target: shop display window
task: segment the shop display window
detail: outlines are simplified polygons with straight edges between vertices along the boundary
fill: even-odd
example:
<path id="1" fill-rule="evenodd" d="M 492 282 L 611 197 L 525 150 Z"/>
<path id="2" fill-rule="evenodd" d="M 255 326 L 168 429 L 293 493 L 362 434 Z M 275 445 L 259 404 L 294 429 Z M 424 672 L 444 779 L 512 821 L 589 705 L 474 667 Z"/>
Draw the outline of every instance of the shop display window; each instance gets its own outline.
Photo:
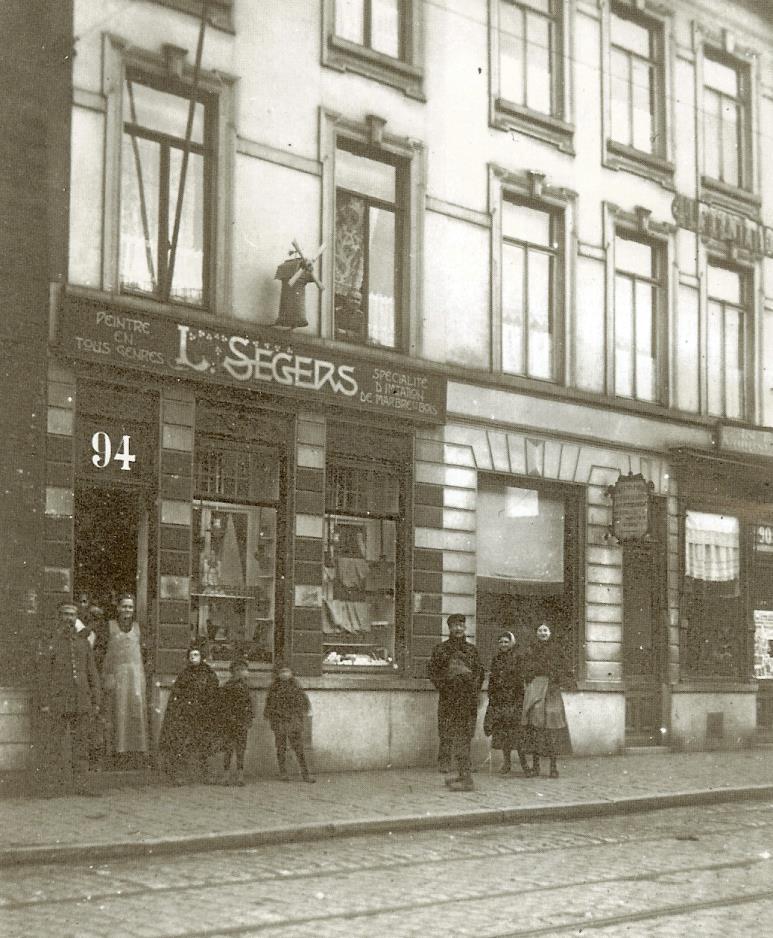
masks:
<path id="1" fill-rule="evenodd" d="M 486 661 L 496 652 L 496 638 L 503 628 L 513 631 L 522 650 L 529 645 L 539 623 L 546 621 L 564 646 L 567 671 L 572 670 L 575 654 L 575 626 L 579 601 L 580 556 L 578 535 L 581 500 L 574 488 L 528 479 L 488 477 L 482 475 L 479 482 L 477 505 L 478 550 L 477 555 L 477 643 Z"/>
<path id="2" fill-rule="evenodd" d="M 270 663 L 273 658 L 276 598 L 277 528 L 277 502 L 279 489 L 278 459 L 275 451 L 267 447 L 240 448 L 235 444 L 212 444 L 201 446 L 197 456 L 197 495 L 193 507 L 194 563 L 192 597 L 192 624 L 194 635 L 208 640 L 211 658 L 228 660 L 239 654 L 253 661 Z"/>
<path id="3" fill-rule="evenodd" d="M 399 480 L 394 472 L 338 459 L 328 467 L 324 540 L 323 605 L 324 664 L 335 668 L 357 666 L 372 668 L 396 667 L 396 611 L 399 502 Z"/>

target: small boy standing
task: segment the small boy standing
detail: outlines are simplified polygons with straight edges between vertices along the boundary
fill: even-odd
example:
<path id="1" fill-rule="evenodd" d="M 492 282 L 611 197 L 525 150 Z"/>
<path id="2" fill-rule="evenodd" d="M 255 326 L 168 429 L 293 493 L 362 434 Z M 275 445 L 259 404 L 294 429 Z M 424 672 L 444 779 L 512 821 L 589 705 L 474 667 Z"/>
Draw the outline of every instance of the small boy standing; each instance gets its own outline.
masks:
<path id="1" fill-rule="evenodd" d="M 286 768 L 286 754 L 288 739 L 299 765 L 303 782 L 313 783 L 317 780 L 310 774 L 306 764 L 303 746 L 303 733 L 304 719 L 311 709 L 309 698 L 297 682 L 290 668 L 282 664 L 277 664 L 274 669 L 274 676 L 268 691 L 263 717 L 268 720 L 274 734 L 280 780 L 287 782 L 289 778 Z"/>
<path id="2" fill-rule="evenodd" d="M 237 658 L 230 665 L 231 678 L 219 690 L 219 710 L 224 758 L 223 767 L 225 774 L 222 784 L 234 784 L 244 787 L 244 758 L 249 728 L 254 718 L 254 711 L 247 682 L 248 676 L 248 664 L 245 659 Z M 230 771 L 232 758 L 235 754 L 236 776 Z"/>

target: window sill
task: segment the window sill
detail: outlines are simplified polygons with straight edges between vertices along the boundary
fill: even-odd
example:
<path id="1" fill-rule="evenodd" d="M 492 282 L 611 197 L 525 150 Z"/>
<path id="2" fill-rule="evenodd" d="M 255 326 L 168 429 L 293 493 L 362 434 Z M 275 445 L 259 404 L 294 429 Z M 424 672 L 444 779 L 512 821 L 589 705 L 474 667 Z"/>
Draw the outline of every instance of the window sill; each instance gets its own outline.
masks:
<path id="1" fill-rule="evenodd" d="M 342 71 L 350 71 L 402 90 L 408 96 L 420 101 L 426 101 L 423 89 L 423 70 L 415 65 L 359 45 L 331 34 L 323 50 L 323 65 Z"/>
<path id="2" fill-rule="evenodd" d="M 701 176 L 701 182 L 700 201 L 715 205 L 733 212 L 744 214 L 756 220 L 760 220 L 761 197 L 747 190 L 730 186 L 718 180 L 705 176 Z"/>
<path id="3" fill-rule="evenodd" d="M 671 694 L 680 693 L 756 693 L 758 689 L 757 681 L 747 682 L 718 677 L 716 678 L 709 678 L 689 679 L 669 686 Z"/>
<path id="4" fill-rule="evenodd" d="M 663 158 L 616 142 L 608 139 L 606 145 L 607 151 L 605 165 L 612 169 L 627 171 L 657 182 L 665 188 L 674 190 L 674 165 Z"/>
<path id="5" fill-rule="evenodd" d="M 232 13 L 234 0 L 211 0 L 208 10 L 208 25 L 225 32 L 234 33 Z M 185 13 L 200 19 L 202 10 L 202 0 L 153 0 L 159 5 Z"/>
<path id="6" fill-rule="evenodd" d="M 496 98 L 493 103 L 492 124 L 496 128 L 507 131 L 515 130 L 557 147 L 561 151 L 571 155 L 575 154 L 573 143 L 574 126 L 558 118 L 528 109 L 502 98 Z"/>

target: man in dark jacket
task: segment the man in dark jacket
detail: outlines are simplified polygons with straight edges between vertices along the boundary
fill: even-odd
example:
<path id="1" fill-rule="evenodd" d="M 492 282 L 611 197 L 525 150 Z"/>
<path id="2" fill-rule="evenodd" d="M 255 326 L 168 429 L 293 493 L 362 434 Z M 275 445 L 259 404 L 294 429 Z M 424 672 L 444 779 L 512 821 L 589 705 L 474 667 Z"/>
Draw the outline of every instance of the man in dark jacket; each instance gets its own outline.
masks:
<path id="1" fill-rule="evenodd" d="M 39 650 L 38 671 L 40 709 L 46 722 L 51 762 L 49 769 L 53 777 L 49 781 L 58 786 L 56 777 L 65 773 L 66 757 L 65 747 L 68 741 L 73 782 L 76 792 L 83 794 L 94 794 L 86 778 L 89 767 L 89 744 L 91 736 L 91 720 L 99 711 L 101 701 L 100 684 L 91 646 L 85 630 L 76 629 L 78 607 L 75 603 L 64 602 L 59 605 L 57 627 L 49 641 L 43 644 Z"/>
<path id="2" fill-rule="evenodd" d="M 478 696 L 483 682 L 484 672 L 476 647 L 465 639 L 466 622 L 464 615 L 456 613 L 448 616 L 449 638 L 433 649 L 428 668 L 428 675 L 439 694 L 438 706 L 439 766 L 441 772 L 450 772 L 452 753 L 456 758 L 459 776 L 446 782 L 453 789 L 472 790 L 470 745 L 474 734 L 477 715 Z"/>

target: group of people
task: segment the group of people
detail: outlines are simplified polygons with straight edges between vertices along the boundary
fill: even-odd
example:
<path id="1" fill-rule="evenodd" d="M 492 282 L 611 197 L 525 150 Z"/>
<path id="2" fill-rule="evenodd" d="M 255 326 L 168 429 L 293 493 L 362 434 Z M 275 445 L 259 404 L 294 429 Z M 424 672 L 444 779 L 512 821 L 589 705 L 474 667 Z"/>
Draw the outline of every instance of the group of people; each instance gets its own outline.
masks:
<path id="1" fill-rule="evenodd" d="M 542 622 L 536 631 L 536 639 L 526 654 L 519 654 L 513 632 L 503 631 L 498 640 L 498 650 L 491 663 L 488 687 L 488 704 L 484 720 L 484 733 L 492 738 L 491 749 L 503 751 L 501 770 L 502 775 L 510 775 L 512 751 L 516 751 L 524 777 L 540 775 L 540 758 L 548 757 L 550 778 L 558 778 L 557 757 L 561 733 L 567 726 L 560 685 L 563 676 L 562 657 L 547 623 Z M 473 791 L 471 745 L 477 723 L 478 703 L 485 672 L 476 647 L 466 639 L 466 618 L 461 613 L 448 616 L 449 639 L 434 647 L 427 673 L 438 692 L 439 770 L 450 775 L 455 760 L 458 774 L 445 780 L 450 790 Z"/>
<path id="2" fill-rule="evenodd" d="M 146 695 L 146 653 L 132 595 L 125 594 L 117 598 L 116 617 L 104 622 L 101 608 L 91 614 L 87 598 L 81 603 L 60 603 L 56 627 L 39 648 L 37 666 L 41 753 L 39 764 L 44 793 L 54 794 L 66 789 L 70 772 L 74 791 L 85 795 L 96 794 L 89 773 L 95 762 L 95 739 L 99 735 L 112 754 L 110 765 L 119 768 L 145 767 L 150 749 Z M 202 647 L 194 642 L 187 652 L 186 663 L 172 686 L 161 729 L 158 752 L 161 767 L 172 783 L 181 784 L 191 776 L 191 762 L 202 780 L 243 785 L 247 735 L 255 715 L 247 681 L 248 665 L 245 659 L 232 660 L 229 679 L 221 686 L 215 671 L 206 663 Z M 304 721 L 311 703 L 288 667 L 280 663 L 274 666 L 273 679 L 267 694 L 264 715 L 274 733 L 280 778 L 287 782 L 287 744 L 295 753 L 304 782 L 314 782 L 306 762 L 303 741 Z M 218 755 L 222 755 L 222 771 L 210 770 Z"/>
<path id="3" fill-rule="evenodd" d="M 255 715 L 248 684 L 248 662 L 238 657 L 231 662 L 229 679 L 221 687 L 215 672 L 206 662 L 200 645 L 194 642 L 188 651 L 186 664 L 172 686 L 159 738 L 159 754 L 164 771 L 173 784 L 182 784 L 190 775 L 191 761 L 198 770 L 197 777 L 209 783 L 244 785 L 244 759 L 249 729 Z M 304 720 L 310 709 L 310 700 L 287 665 L 279 662 L 274 668 L 272 681 L 267 692 L 264 715 L 273 730 L 280 779 L 288 782 L 287 759 L 288 743 L 295 754 L 303 781 L 311 783 L 315 781 L 306 762 L 303 739 Z M 211 765 L 211 756 L 221 754 L 223 758 L 222 771 Z"/>

